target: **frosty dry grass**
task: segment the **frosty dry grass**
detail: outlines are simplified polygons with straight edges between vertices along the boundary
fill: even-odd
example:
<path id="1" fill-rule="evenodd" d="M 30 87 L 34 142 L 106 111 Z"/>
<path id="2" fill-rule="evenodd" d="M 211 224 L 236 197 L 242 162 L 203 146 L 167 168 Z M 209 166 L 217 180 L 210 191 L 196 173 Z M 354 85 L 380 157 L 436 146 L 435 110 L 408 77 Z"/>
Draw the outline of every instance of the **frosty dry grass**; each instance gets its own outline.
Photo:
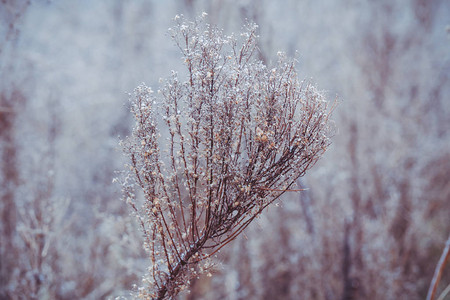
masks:
<path id="1" fill-rule="evenodd" d="M 137 120 L 132 135 L 122 144 L 129 159 L 128 172 L 122 182 L 125 197 L 137 214 L 146 239 L 145 246 L 152 263 L 144 285 L 139 291 L 140 297 L 161 299 L 175 295 L 186 286 L 191 278 L 205 272 L 210 272 L 211 262 L 209 258 L 221 248 L 239 235 L 264 209 L 292 187 L 296 180 L 314 165 L 330 144 L 329 110 L 323 95 L 310 84 L 298 80 L 294 61 L 288 61 L 281 52 L 274 68 L 268 68 L 254 57 L 257 50 L 256 25 L 248 25 L 239 36 L 226 36 L 217 28 L 206 23 L 203 18 L 188 22 L 176 16 L 176 26 L 170 30 L 171 36 L 182 53 L 188 76 L 181 80 L 175 71 L 156 95 L 145 84 L 137 87 L 131 100 L 131 110 Z M 137 193 L 142 193 L 144 200 L 141 206 L 138 202 Z"/>

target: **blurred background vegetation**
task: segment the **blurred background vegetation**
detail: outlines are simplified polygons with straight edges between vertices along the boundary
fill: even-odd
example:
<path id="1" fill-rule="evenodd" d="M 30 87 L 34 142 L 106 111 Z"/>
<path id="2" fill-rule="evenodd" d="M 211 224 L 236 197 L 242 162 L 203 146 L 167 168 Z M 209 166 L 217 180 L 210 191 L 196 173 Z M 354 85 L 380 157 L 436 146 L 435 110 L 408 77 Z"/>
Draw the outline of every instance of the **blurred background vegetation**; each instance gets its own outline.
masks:
<path id="1" fill-rule="evenodd" d="M 127 107 L 128 93 L 142 82 L 157 88 L 159 78 L 169 76 L 171 69 L 181 70 L 181 56 L 166 33 L 177 13 L 192 19 L 205 11 L 210 22 L 223 28 L 227 33 L 236 32 L 249 20 L 259 24 L 260 59 L 270 66 L 280 50 L 298 59 L 299 76 L 317 83 L 331 101 L 338 99 L 339 105 L 334 114 L 337 131 L 332 147 L 300 183 L 308 191 L 288 194 L 280 204 L 272 207 L 239 238 L 219 255 L 220 265 L 213 276 L 198 279 L 180 299 L 424 299 L 450 228 L 450 5 L 446 0 L 390 0 L 372 1 L 350 0 L 329 1 L 285 0 L 83 1 L 43 1 L 2 0 L 0 7 L 0 299 L 98 299 L 120 296 L 129 297 L 133 284 L 139 284 L 147 262 L 141 246 L 141 236 L 125 203 L 120 201 L 120 186 L 111 183 L 116 171 L 123 169 L 124 158 L 118 147 L 118 139 L 131 133 L 132 119 Z M 439 291 L 450 283 L 450 272 L 447 266 Z"/>

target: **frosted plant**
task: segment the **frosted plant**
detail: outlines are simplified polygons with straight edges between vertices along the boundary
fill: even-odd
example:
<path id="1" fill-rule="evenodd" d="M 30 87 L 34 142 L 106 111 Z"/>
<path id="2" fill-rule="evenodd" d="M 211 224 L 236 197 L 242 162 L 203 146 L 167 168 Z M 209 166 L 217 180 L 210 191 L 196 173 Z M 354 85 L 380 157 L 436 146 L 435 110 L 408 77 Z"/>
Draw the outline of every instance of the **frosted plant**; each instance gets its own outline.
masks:
<path id="1" fill-rule="evenodd" d="M 205 273 L 211 275 L 211 257 L 221 248 L 237 237 L 264 209 L 287 191 L 292 191 L 295 181 L 314 165 L 330 144 L 329 110 L 323 96 L 312 85 L 298 80 L 294 61 L 288 61 L 281 52 L 276 66 L 269 68 L 255 58 L 257 25 L 248 25 L 240 36 L 226 36 L 217 28 L 206 23 L 203 18 L 188 22 L 176 16 L 176 26 L 169 31 L 174 41 L 181 51 L 187 71 L 186 78 L 181 79 L 175 71 L 166 81 L 156 96 L 145 84 L 137 87 L 131 100 L 131 110 L 137 121 L 131 136 L 122 143 L 129 160 L 128 172 L 122 181 L 124 196 L 139 218 L 145 238 L 145 246 L 152 264 L 143 286 L 139 291 L 139 296 L 148 299 L 170 298 L 186 287 L 192 277 Z M 143 194 L 143 205 L 138 204 L 138 194 Z"/>

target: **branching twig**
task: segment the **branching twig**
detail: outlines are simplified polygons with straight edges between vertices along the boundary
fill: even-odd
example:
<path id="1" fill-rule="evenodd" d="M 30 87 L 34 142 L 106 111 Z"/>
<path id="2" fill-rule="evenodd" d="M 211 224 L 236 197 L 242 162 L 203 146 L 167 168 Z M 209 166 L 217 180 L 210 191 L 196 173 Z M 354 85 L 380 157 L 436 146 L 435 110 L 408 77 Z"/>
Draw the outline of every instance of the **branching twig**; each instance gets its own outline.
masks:
<path id="1" fill-rule="evenodd" d="M 130 170 L 123 185 L 127 200 L 139 216 L 146 240 L 146 245 L 152 265 L 149 271 L 148 285 L 139 291 L 142 298 L 163 299 L 176 295 L 192 277 L 207 271 L 211 264 L 208 259 L 240 234 L 268 206 L 286 192 L 304 190 L 291 188 L 295 181 L 314 165 L 330 144 L 329 110 L 323 96 L 310 84 L 299 82 L 293 63 L 281 54 L 275 68 L 269 69 L 253 57 L 256 47 L 256 25 L 250 25 L 240 36 L 240 42 L 235 36 L 226 36 L 219 30 L 200 19 L 193 22 L 185 22 L 178 18 L 178 24 L 171 31 L 172 37 L 183 54 L 188 73 L 187 80 L 180 81 L 175 71 L 167 81 L 156 98 L 145 84 L 136 88 L 131 110 L 136 119 L 136 125 L 130 138 L 123 143 L 130 160 Z M 141 191 L 145 198 L 141 209 L 136 205 L 135 188 Z M 168 133 L 166 140 L 160 136 L 160 132 Z"/>

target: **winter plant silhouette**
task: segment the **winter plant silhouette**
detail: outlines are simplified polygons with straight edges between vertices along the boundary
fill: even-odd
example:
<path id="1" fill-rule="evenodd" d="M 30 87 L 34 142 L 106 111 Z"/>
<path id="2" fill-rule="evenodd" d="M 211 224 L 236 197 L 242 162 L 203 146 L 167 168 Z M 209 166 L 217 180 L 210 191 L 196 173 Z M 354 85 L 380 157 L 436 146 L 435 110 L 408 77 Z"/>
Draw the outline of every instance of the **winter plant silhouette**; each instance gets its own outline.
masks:
<path id="1" fill-rule="evenodd" d="M 217 28 L 206 23 L 204 16 L 190 23 L 177 15 L 176 24 L 169 32 L 182 54 L 187 71 L 185 79 L 180 79 L 177 73 L 173 72 L 156 96 L 145 84 L 137 87 L 131 100 L 131 110 L 136 120 L 132 135 L 121 142 L 130 161 L 122 183 L 125 198 L 137 215 L 145 237 L 145 248 L 152 263 L 138 296 L 145 299 L 163 299 L 172 297 L 188 285 L 190 279 L 202 273 L 210 275 L 211 263 L 210 257 L 240 234 L 264 209 L 287 191 L 292 191 L 295 181 L 314 165 L 330 144 L 329 116 L 331 112 L 322 94 L 312 85 L 298 80 L 294 61 L 289 61 L 280 52 L 276 66 L 268 68 L 254 57 L 257 47 L 256 25 L 248 24 L 239 36 L 226 36 Z"/>

